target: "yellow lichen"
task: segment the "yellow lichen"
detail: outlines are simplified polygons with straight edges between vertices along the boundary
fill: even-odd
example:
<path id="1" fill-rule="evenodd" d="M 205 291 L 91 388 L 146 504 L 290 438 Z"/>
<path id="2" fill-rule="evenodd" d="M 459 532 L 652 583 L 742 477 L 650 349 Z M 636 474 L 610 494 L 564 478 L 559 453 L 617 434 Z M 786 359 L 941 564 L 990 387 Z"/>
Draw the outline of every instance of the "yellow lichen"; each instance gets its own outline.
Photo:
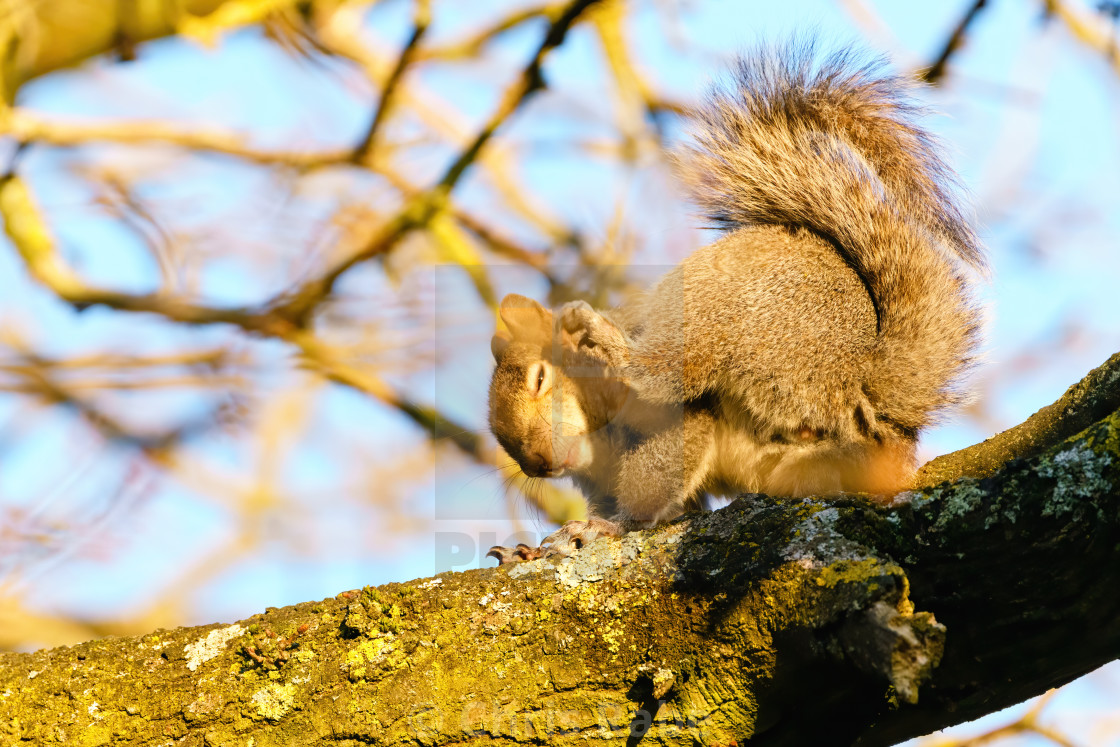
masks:
<path id="1" fill-rule="evenodd" d="M 841 583 L 856 582 L 862 582 L 873 576 L 881 575 L 884 571 L 879 560 L 872 558 L 867 558 L 859 561 L 842 561 L 834 563 L 822 569 L 816 581 L 817 585 L 832 588 Z"/>
<path id="2" fill-rule="evenodd" d="M 274 721 L 278 720 L 291 710 L 295 700 L 295 687 L 290 684 L 282 684 L 272 683 L 255 693 L 252 697 L 252 702 L 256 705 L 259 716 Z"/>
<path id="3" fill-rule="evenodd" d="M 364 641 L 348 652 L 346 658 L 351 678 L 364 678 L 367 673 L 367 666 L 377 661 L 382 655 L 384 651 L 390 644 L 381 637 Z"/>
<path id="4" fill-rule="evenodd" d="M 614 625 L 610 625 L 602 634 L 603 640 L 607 643 L 609 651 L 617 657 L 620 648 L 619 641 L 622 636 L 622 630 Z"/>

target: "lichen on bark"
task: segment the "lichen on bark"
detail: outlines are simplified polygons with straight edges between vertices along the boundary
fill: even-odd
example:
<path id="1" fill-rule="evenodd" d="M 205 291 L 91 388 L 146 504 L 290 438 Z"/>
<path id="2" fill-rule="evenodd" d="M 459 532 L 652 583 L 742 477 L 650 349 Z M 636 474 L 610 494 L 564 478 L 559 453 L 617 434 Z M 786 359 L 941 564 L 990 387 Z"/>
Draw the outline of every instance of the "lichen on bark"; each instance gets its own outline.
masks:
<path id="1" fill-rule="evenodd" d="M 912 490 L 887 507 L 856 495 L 797 501 L 745 495 L 720 512 L 690 516 L 658 529 L 590 543 L 574 558 L 541 560 L 347 592 L 326 600 L 270 610 L 234 624 L 180 629 L 26 654 L 0 654 L 0 742 L 94 744 L 338 744 L 569 743 L 642 737 L 644 743 L 889 744 L 1017 702 L 1120 656 L 1120 563 L 1120 413 L 1113 412 L 1081 432 L 1031 457 L 1012 460 L 994 473 Z"/>
<path id="2" fill-rule="evenodd" d="M 810 502 L 786 504 L 759 497 L 738 502 L 727 510 L 614 541 L 595 542 L 574 558 L 529 563 L 345 593 L 335 598 L 264 613 L 234 625 L 165 631 L 139 639 L 118 639 L 0 659 L 1 706 L 11 715 L 8 737 L 91 744 L 203 735 L 209 743 L 282 743 L 287 739 L 326 740 L 330 734 L 379 743 L 440 742 L 479 738 L 508 743 L 543 739 L 560 743 L 629 735 L 647 717 L 650 741 L 675 742 L 684 732 L 708 741 L 735 741 L 757 729 L 763 691 L 780 674 L 775 638 L 854 624 L 852 612 L 886 604 L 894 623 L 907 620 L 904 577 L 898 565 L 863 554 L 854 560 L 850 544 L 828 527 L 829 512 Z M 840 639 L 827 632 L 803 650 L 842 669 L 848 654 Z M 852 672 L 887 667 L 876 687 L 885 695 L 891 671 L 888 658 L 852 663 Z M 922 640 L 935 660 L 940 642 L 936 635 Z"/>

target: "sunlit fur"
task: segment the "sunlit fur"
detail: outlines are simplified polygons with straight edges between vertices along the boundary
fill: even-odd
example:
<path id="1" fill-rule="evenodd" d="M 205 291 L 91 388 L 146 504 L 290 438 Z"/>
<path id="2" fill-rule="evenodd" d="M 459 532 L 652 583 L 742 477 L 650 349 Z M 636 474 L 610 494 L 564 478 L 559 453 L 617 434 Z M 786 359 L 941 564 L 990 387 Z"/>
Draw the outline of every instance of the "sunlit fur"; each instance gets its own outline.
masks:
<path id="1" fill-rule="evenodd" d="M 580 303 L 552 312 L 518 295 L 501 303 L 506 328 L 491 345 L 497 362 L 490 397 L 490 428 L 527 474 L 568 474 L 586 495 L 591 515 L 633 525 L 670 518 L 708 493 L 760 492 L 793 496 L 849 491 L 888 494 L 906 487 L 913 471 L 918 433 L 963 397 L 960 382 L 979 342 L 979 319 L 971 298 L 972 275 L 985 269 L 982 249 L 957 204 L 956 182 L 929 135 L 915 124 L 908 82 L 882 73 L 881 63 L 859 64 L 846 52 L 820 59 L 811 44 L 792 44 L 746 56 L 734 70 L 731 85 L 715 90 L 693 119 L 693 141 L 678 156 L 682 177 L 712 221 L 730 232 L 693 254 L 648 291 L 615 310 L 598 312 Z M 526 393 L 525 370 L 542 357 L 553 365 L 554 387 L 538 397 Z M 588 451 L 571 459 L 574 443 Z"/>

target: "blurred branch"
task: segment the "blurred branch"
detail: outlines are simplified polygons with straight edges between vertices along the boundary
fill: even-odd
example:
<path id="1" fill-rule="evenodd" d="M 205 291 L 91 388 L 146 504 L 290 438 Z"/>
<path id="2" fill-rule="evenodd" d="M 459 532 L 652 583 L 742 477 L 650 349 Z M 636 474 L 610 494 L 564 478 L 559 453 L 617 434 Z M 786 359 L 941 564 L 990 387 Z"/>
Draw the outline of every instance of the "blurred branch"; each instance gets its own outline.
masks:
<path id="1" fill-rule="evenodd" d="M 20 86 L 31 79 L 81 62 L 95 56 L 134 47 L 136 43 L 176 33 L 182 23 L 188 24 L 219 8 L 227 0 L 184 0 L 143 5 L 146 12 L 139 12 L 141 3 L 123 3 L 118 0 L 53 0 L 49 2 L 21 2 L 9 0 L 0 7 L 0 48 L 5 50 L 0 62 L 0 100 L 12 103 Z"/>
<path id="2" fill-rule="evenodd" d="M 49 145 L 57 147 L 78 147 L 100 142 L 134 145 L 150 144 L 175 145 L 192 150 L 216 153 L 263 165 L 292 167 L 301 171 L 350 163 L 353 151 L 352 147 L 323 151 L 269 150 L 255 148 L 247 143 L 245 139 L 225 131 L 175 125 L 160 121 L 121 121 L 109 123 L 70 123 L 48 120 L 26 110 L 14 108 L 0 114 L 0 132 L 13 138 L 19 143 Z"/>
<path id="3" fill-rule="evenodd" d="M 643 120 L 634 116 L 637 107 L 652 119 L 662 111 L 681 113 L 685 109 L 681 105 L 662 100 L 653 92 L 653 88 L 635 66 L 625 32 L 627 4 L 621 0 L 609 0 L 599 4 L 593 11 L 590 16 L 618 90 L 615 101 L 624 137 L 624 160 L 632 160 L 638 155 L 637 148 L 641 134 L 646 131 Z M 654 147 L 659 147 L 660 143 L 655 141 Z"/>
<path id="4" fill-rule="evenodd" d="M 223 346 L 207 350 L 192 351 L 162 355 L 124 355 L 108 353 L 60 358 L 51 358 L 35 355 L 36 363 L 58 370 L 141 369 L 172 367 L 219 369 L 234 362 L 240 362 L 229 348 Z M 0 371 L 6 367 L 0 362 Z"/>
<path id="5" fill-rule="evenodd" d="M 113 355 L 77 356 L 67 359 L 50 358 L 33 353 L 17 338 L 6 335 L 2 341 L 14 351 L 10 357 L 0 360 L 0 390 L 28 395 L 47 403 L 72 409 L 107 441 L 129 444 L 149 456 L 156 456 L 189 437 L 224 424 L 229 402 L 224 400 L 204 414 L 156 433 L 144 432 L 132 427 L 79 393 L 100 390 L 114 391 L 159 388 L 189 388 L 210 387 L 222 390 L 243 389 L 247 382 L 240 375 L 227 373 L 224 369 L 233 362 L 228 350 L 224 349 L 155 356 L 129 356 Z"/>
<path id="6" fill-rule="evenodd" d="M 406 70 L 417 54 L 419 42 L 425 33 L 431 20 L 429 0 L 414 0 L 415 4 L 413 31 L 398 57 L 397 62 L 384 86 L 377 107 L 366 132 L 351 156 L 355 163 L 363 162 L 373 152 L 378 131 L 388 114 L 398 86 Z"/>
<path id="7" fill-rule="evenodd" d="M 498 106 L 471 142 L 454 160 L 436 184 L 408 199 L 404 207 L 374 234 L 364 247 L 337 262 L 326 271 L 275 300 L 272 307 L 299 327 L 305 324 L 310 314 L 332 291 L 337 280 L 352 267 L 386 252 L 406 233 L 424 227 L 447 207 L 449 195 L 467 169 L 472 164 L 500 126 L 536 92 L 544 86 L 541 70 L 545 55 L 562 43 L 569 29 L 584 10 L 597 0 L 573 0 L 550 26 L 535 53 L 516 81 L 505 91 Z"/>
<path id="8" fill-rule="evenodd" d="M 62 406 L 74 410 L 92 427 L 109 441 L 131 445 L 146 453 L 157 454 L 170 448 L 187 438 L 212 428 L 221 422 L 220 414 L 222 407 L 190 421 L 160 432 L 152 433 L 142 433 L 127 426 L 103 409 L 81 396 L 72 388 L 61 385 L 41 369 L 29 368 L 22 371 L 24 384 L 19 391 L 40 397 L 47 404 Z"/>
<path id="9" fill-rule="evenodd" d="M 0 389 L 12 392 L 37 393 L 42 391 L 41 379 L 45 377 L 65 383 L 61 384 L 68 391 L 108 389 L 121 390 L 132 389 L 200 387 L 204 388 L 241 389 L 246 387 L 248 380 L 241 375 L 224 371 L 233 361 L 227 348 L 160 356 L 92 355 L 67 358 L 51 358 L 25 352 L 18 353 L 10 359 L 0 358 L 0 376 L 7 376 L 16 381 L 6 382 L 0 377 Z"/>
<path id="10" fill-rule="evenodd" d="M 461 40 L 417 51 L 417 59 L 428 60 L 453 61 L 469 59 L 478 55 L 487 44 L 502 34 L 528 21 L 543 18 L 553 21 L 563 13 L 566 6 L 561 2 L 552 2 L 515 10 L 490 25 Z"/>
<path id="11" fill-rule="evenodd" d="M 1076 39 L 1085 45 L 1101 53 L 1113 67 L 1117 74 L 1120 74 L 1120 46 L 1117 42 L 1114 27 L 1102 16 L 1094 18 L 1088 17 L 1081 11 L 1076 9 L 1064 0 L 1044 0 L 1045 13 L 1062 21 Z"/>
<path id="12" fill-rule="evenodd" d="M 378 378 L 370 374 L 361 374 L 333 359 L 312 335 L 301 330 L 282 314 L 271 308 L 225 308 L 196 304 L 168 294 L 131 294 L 95 288 L 85 285 L 59 255 L 45 223 L 21 179 L 9 174 L 0 184 L 0 214 L 3 218 L 6 232 L 23 259 L 31 275 L 61 299 L 79 309 L 94 305 L 101 305 L 122 311 L 155 313 L 172 321 L 188 324 L 231 324 L 251 333 L 284 340 L 295 345 L 331 379 L 351 386 L 409 414 L 403 399 Z M 472 448 L 467 451 L 473 456 L 476 450 Z"/>
<path id="13" fill-rule="evenodd" d="M 545 56 L 563 40 L 584 9 L 596 0 L 573 0 L 551 24 L 535 54 L 515 82 L 506 90 L 497 109 L 433 187 L 409 197 L 401 210 L 378 229 L 363 246 L 313 278 L 255 309 L 245 307 L 225 309 L 204 306 L 161 295 L 132 295 L 88 288 L 60 263 L 53 250 L 43 248 L 46 226 L 25 226 L 22 254 L 33 275 L 65 300 L 79 308 L 97 304 L 128 311 L 151 311 L 177 321 L 193 324 L 229 323 L 257 333 L 280 337 L 291 331 L 286 328 L 306 326 L 313 311 L 330 295 L 338 279 L 352 267 L 387 252 L 406 233 L 424 227 L 447 206 L 449 194 L 497 130 L 530 96 L 544 86 L 541 69 Z M 160 141 L 220 152 L 263 163 L 275 163 L 308 168 L 352 161 L 354 150 L 313 155 L 288 152 L 264 152 L 245 147 L 241 141 L 223 134 L 187 132 L 158 123 L 139 125 L 121 123 L 106 127 L 85 127 L 78 130 L 62 125 L 47 125 L 22 113 L 11 112 L 5 124 L 7 131 L 23 142 L 37 140 L 59 145 L 76 145 L 95 139 L 123 142 Z M 9 219 L 19 221 L 19 213 L 33 213 L 25 185 L 13 175 L 9 175 L 3 188 L 13 205 L 4 212 Z M 15 240 L 14 227 L 7 228 L 10 236 Z"/>
<path id="14" fill-rule="evenodd" d="M 490 247 L 494 253 L 530 267 L 540 272 L 551 279 L 551 275 L 549 271 L 549 258 L 547 254 L 529 250 L 502 236 L 494 229 L 468 213 L 458 209 L 454 209 L 454 217 L 465 228 Z"/>
<path id="15" fill-rule="evenodd" d="M 330 53 L 351 61 L 358 66 L 374 90 L 381 88 L 392 73 L 390 62 L 377 55 L 375 49 L 377 45 L 363 37 L 356 23 L 352 22 L 353 11 L 343 6 L 333 12 L 317 27 L 319 38 Z M 540 230 L 544 235 L 557 242 L 570 242 L 570 232 L 562 225 L 542 214 L 541 210 L 530 205 L 527 189 L 515 183 L 510 165 L 497 147 L 478 155 L 477 165 L 484 167 L 497 188 L 505 199 L 508 207 Z M 466 132 L 462 126 L 462 117 L 459 111 L 443 111 L 437 104 L 430 102 L 415 86 L 410 89 L 401 89 L 398 94 L 401 103 L 417 113 L 424 122 L 461 149 L 465 149 L 477 133 Z M 562 2 L 541 8 L 541 13 L 554 23 L 561 18 L 566 7 Z M 379 161 L 371 163 L 368 159 L 362 165 L 392 176 L 385 164 Z M 515 24 L 521 14 L 515 11 L 498 25 Z M 425 48 L 417 48 L 417 61 L 424 60 Z"/>
<path id="16" fill-rule="evenodd" d="M 927 68 L 919 73 L 919 78 L 928 84 L 935 85 L 939 83 L 944 75 L 951 57 L 962 47 L 965 42 L 970 25 L 974 22 L 986 5 L 986 0 L 977 0 L 969 7 L 947 40 L 938 58 Z"/>
<path id="17" fill-rule="evenodd" d="M 288 9 L 295 9 L 302 5 L 307 5 L 306 0 L 226 0 L 208 13 L 184 14 L 179 17 L 176 26 L 176 33 L 195 40 L 210 47 L 217 42 L 219 37 L 231 31 L 247 26 L 259 24 Z"/>
<path id="18" fill-rule="evenodd" d="M 337 166 L 353 165 L 354 148 L 345 148 L 313 151 L 259 149 L 249 144 L 246 139 L 228 131 L 195 129 L 159 121 L 96 123 L 67 123 L 50 121 L 28 111 L 16 108 L 0 113 L 0 133 L 12 137 L 19 143 L 66 147 L 80 147 L 100 142 L 128 145 L 171 145 L 193 151 L 214 153 L 261 165 L 285 167 L 306 171 Z M 571 241 L 571 237 L 559 228 L 544 221 L 525 205 L 524 188 L 511 185 L 500 160 L 492 158 L 486 160 L 496 184 L 518 212 L 538 225 L 549 235 Z M 476 218 L 472 218 L 459 208 L 450 207 L 457 218 L 494 247 L 497 252 L 543 271 L 548 258 L 514 246 L 511 242 L 500 240 Z M 385 164 L 377 164 L 376 169 L 414 199 L 418 199 L 421 189 L 409 183 Z"/>
<path id="19" fill-rule="evenodd" d="M 148 249 L 160 270 L 162 288 L 170 290 L 177 289 L 176 258 L 179 254 L 173 233 L 135 193 L 127 183 L 115 173 L 109 172 L 100 175 L 94 182 L 101 192 L 94 201 L 134 232 Z"/>
<path id="20" fill-rule="evenodd" d="M 0 594 L 0 650 L 10 651 L 25 647 L 30 643 L 47 647 L 69 645 L 75 642 L 111 635 L 135 635 L 146 629 L 138 626 L 125 625 L 78 619 L 71 615 L 45 614 L 28 610 L 18 598 Z"/>

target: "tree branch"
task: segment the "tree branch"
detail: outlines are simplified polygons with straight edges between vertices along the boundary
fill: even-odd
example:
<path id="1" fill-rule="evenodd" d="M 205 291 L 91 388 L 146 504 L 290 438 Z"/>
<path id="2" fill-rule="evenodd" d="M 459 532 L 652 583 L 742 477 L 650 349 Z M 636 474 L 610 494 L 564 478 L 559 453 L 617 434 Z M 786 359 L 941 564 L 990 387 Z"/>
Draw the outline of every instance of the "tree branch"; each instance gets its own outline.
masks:
<path id="1" fill-rule="evenodd" d="M 0 61 L 0 100 L 12 103 L 22 83 L 56 70 L 78 64 L 90 58 L 118 50 L 127 58 L 137 43 L 180 33 L 200 39 L 211 40 L 219 33 L 235 26 L 259 21 L 264 14 L 280 10 L 283 5 L 296 5 L 295 1 L 265 3 L 242 0 L 179 0 L 175 2 L 140 3 L 117 0 L 54 0 L 50 2 L 6 2 L 0 21 L 0 45 L 5 51 Z"/>
<path id="2" fill-rule="evenodd" d="M 920 487 L 930 486 L 962 477 L 985 478 L 991 476 L 1004 464 L 1012 459 L 1032 457 L 1048 447 L 1081 431 L 1120 407 L 1120 352 L 1073 386 L 1056 402 L 1041 409 L 1024 422 L 992 437 L 983 442 L 932 460 L 920 469 L 915 484 Z"/>
<path id="3" fill-rule="evenodd" d="M 692 516 L 655 530 L 588 544 L 575 558 L 542 560 L 345 593 L 328 600 L 267 611 L 235 625 L 180 629 L 0 658 L 0 732 L 10 739 L 137 742 L 185 738 L 187 743 L 294 743 L 449 744 L 481 739 L 501 744 L 533 743 L 578 744 L 609 737 L 663 744 L 706 743 L 887 745 L 1024 700 L 1120 656 L 1120 562 L 1120 409 L 1027 459 L 1013 459 L 983 481 L 971 478 L 902 495 L 889 508 L 852 496 L 797 501 L 745 495 L 723 511 Z M 1118 382 L 1097 370 L 1080 389 L 1115 390 Z"/>
<path id="4" fill-rule="evenodd" d="M 1103 13 L 1095 17 L 1089 15 L 1062 0 L 1043 0 L 1044 12 L 1049 17 L 1057 17 L 1080 43 L 1102 54 L 1111 65 L 1116 73 L 1120 75 L 1120 50 L 1114 36 L 1114 27 Z"/>
<path id="5" fill-rule="evenodd" d="M 449 165 L 441 179 L 431 187 L 409 198 L 399 212 L 382 226 L 365 245 L 270 304 L 276 310 L 301 325 L 318 305 L 331 294 L 338 279 L 356 265 L 387 252 L 406 234 L 416 229 L 425 227 L 448 206 L 449 196 L 465 172 L 474 162 L 500 126 L 534 94 L 543 87 L 542 67 L 547 54 L 561 44 L 583 11 L 598 0 L 572 0 L 550 25 L 536 51 L 517 79 L 507 88 L 498 106 L 473 139 Z"/>
<path id="6" fill-rule="evenodd" d="M 920 72 L 919 76 L 926 84 L 937 85 L 945 75 L 951 57 L 964 45 L 969 28 L 986 5 L 986 0 L 975 0 L 962 17 L 950 35 L 937 59 L 927 68 Z"/>
<path id="7" fill-rule="evenodd" d="M 429 0 L 415 0 L 414 21 L 413 31 L 399 55 L 390 75 L 382 89 L 379 101 L 369 126 L 360 143 L 355 148 L 351 158 L 356 164 L 368 158 L 374 149 L 378 132 L 389 112 L 397 89 L 406 71 L 418 53 L 419 42 L 427 31 L 431 18 Z"/>

